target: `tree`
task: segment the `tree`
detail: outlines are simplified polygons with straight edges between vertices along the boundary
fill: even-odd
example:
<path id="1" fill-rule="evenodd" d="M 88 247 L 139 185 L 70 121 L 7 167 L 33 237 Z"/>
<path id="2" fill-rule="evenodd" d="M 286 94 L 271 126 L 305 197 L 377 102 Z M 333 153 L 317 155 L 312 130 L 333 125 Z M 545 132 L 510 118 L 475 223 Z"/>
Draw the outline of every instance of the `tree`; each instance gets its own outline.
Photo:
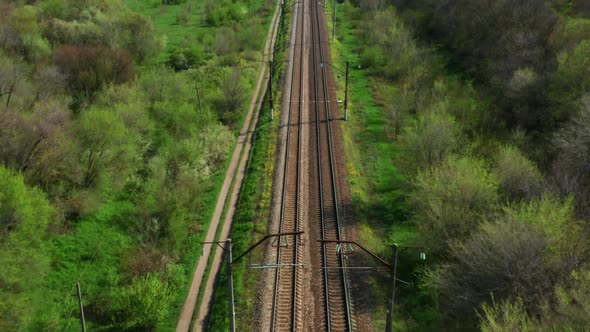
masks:
<path id="1" fill-rule="evenodd" d="M 225 77 L 220 86 L 221 94 L 214 102 L 215 108 L 220 117 L 221 120 L 224 124 L 233 126 L 239 117 L 241 108 L 246 98 L 245 90 L 241 81 L 239 72 L 237 68 L 234 68 L 230 74 Z"/>
<path id="2" fill-rule="evenodd" d="M 0 329 L 8 331 L 18 327 L 23 327 L 28 314 L 34 311 L 38 305 L 32 299 L 37 288 L 41 286 L 44 276 L 49 268 L 48 258 L 43 246 L 42 241 L 47 232 L 47 227 L 51 220 L 53 211 L 45 196 L 39 189 L 26 187 L 22 177 L 0 165 L 0 265 L 2 269 L 0 276 Z"/>
<path id="3" fill-rule="evenodd" d="M 96 185 L 99 179 L 105 180 L 110 179 L 116 183 L 126 178 L 134 166 L 134 161 L 137 157 L 138 149 L 137 143 L 139 138 L 137 134 L 125 126 L 118 114 L 102 109 L 93 108 L 83 112 L 75 124 L 74 129 L 82 151 L 80 156 L 81 172 L 81 184 L 84 188 Z"/>
<path id="4" fill-rule="evenodd" d="M 578 112 L 563 128 L 555 133 L 552 142 L 556 157 L 553 163 L 551 181 L 561 194 L 566 194 L 575 193 L 577 205 L 583 212 L 590 201 L 590 193 L 587 188 L 590 180 L 590 97 L 583 100 Z"/>
<path id="5" fill-rule="evenodd" d="M 34 6 L 27 5 L 14 8 L 11 14 L 7 18 L 9 26 L 7 30 L 11 38 L 5 39 L 6 43 L 3 46 L 8 49 L 30 61 L 34 61 L 46 56 L 51 53 L 49 44 L 42 35 L 41 27 L 38 21 L 38 7 Z"/>
<path id="6" fill-rule="evenodd" d="M 221 27 L 217 32 L 216 37 L 215 48 L 217 56 L 224 56 L 236 51 L 237 45 L 237 34 L 231 29 L 227 27 Z"/>
<path id="7" fill-rule="evenodd" d="M 482 161 L 472 158 L 451 156 L 443 162 L 440 166 L 420 171 L 413 182 L 414 190 L 410 198 L 410 202 L 414 208 L 415 213 L 412 219 L 418 226 L 426 241 L 427 247 L 436 252 L 444 253 L 453 241 L 466 239 L 470 233 L 474 231 L 481 222 L 492 217 L 498 201 L 498 182 Z"/>
<path id="8" fill-rule="evenodd" d="M 514 301 L 507 300 L 501 303 L 496 303 L 494 300 L 490 306 L 490 304 L 484 303 L 482 307 L 482 321 L 480 324 L 481 332 L 500 332 L 509 331 L 532 332 L 541 331 L 541 326 L 537 321 L 529 317 L 521 298 L 518 298 Z"/>
<path id="9" fill-rule="evenodd" d="M 404 152 L 401 155 L 401 161 L 403 169 L 410 174 L 420 170 L 427 170 L 440 164 L 456 147 L 458 143 L 459 133 L 456 127 L 454 118 L 443 111 L 435 111 L 425 114 L 420 114 L 415 124 L 405 128 L 400 139 L 400 143 Z"/>
<path id="10" fill-rule="evenodd" d="M 560 53 L 557 59 L 558 65 L 556 70 L 550 77 L 550 89 L 549 98 L 552 109 L 552 115 L 556 122 L 561 123 L 569 119 L 575 115 L 577 107 L 576 102 L 583 98 L 590 90 L 590 40 L 585 40 L 581 42 L 571 51 L 565 50 Z"/>
<path id="11" fill-rule="evenodd" d="M 449 259 L 428 272 L 423 284 L 432 288 L 439 299 L 441 309 L 452 317 L 472 317 L 482 304 L 487 303 L 488 307 L 494 301 L 504 302 L 520 297 L 527 313 L 534 315 L 544 314 L 545 304 L 555 300 L 553 293 L 546 291 L 566 282 L 571 272 L 581 268 L 590 256 L 587 241 L 580 231 L 580 222 L 574 218 L 572 200 L 561 200 L 547 195 L 539 199 L 504 208 L 503 213 L 482 223 L 469 237 L 462 241 L 454 241 L 449 251 Z M 507 312 L 509 319 L 518 318 L 510 324 L 522 323 L 519 315 L 513 315 Z"/>
<path id="12" fill-rule="evenodd" d="M 0 139 L 3 143 L 0 147 L 0 160 L 6 165 L 23 173 L 28 182 L 47 188 L 52 184 L 67 179 L 64 161 L 72 150 L 68 141 L 71 141 L 69 126 L 70 122 L 69 113 L 65 106 L 55 103 L 48 103 L 34 109 L 32 113 L 17 112 L 9 110 L 0 113 Z"/>
<path id="13" fill-rule="evenodd" d="M 77 98 L 74 106 L 79 107 L 82 103 L 87 103 L 93 100 L 95 93 L 108 83 L 120 84 L 129 81 L 135 77 L 133 61 L 129 53 L 124 50 L 116 50 L 95 46 L 81 46 L 65 45 L 56 49 L 54 53 L 54 62 L 60 70 L 67 78 L 68 88 Z"/>
<path id="14" fill-rule="evenodd" d="M 475 319 L 475 315 L 481 304 L 491 302 L 492 298 L 497 301 L 505 301 L 514 296 L 522 296 L 526 310 L 540 310 L 540 306 L 547 296 L 547 289 L 551 289 L 556 271 L 545 263 L 548 244 L 542 233 L 533 229 L 530 225 L 510 219 L 501 219 L 494 222 L 483 222 L 470 237 L 463 242 L 455 242 L 450 251 L 450 261 L 431 270 L 423 283 L 434 290 L 439 300 L 439 307 L 448 316 L 465 319 Z"/>
<path id="15" fill-rule="evenodd" d="M 577 219 L 574 213 L 574 202 L 572 197 L 563 200 L 547 194 L 539 198 L 528 202 L 526 201 L 516 205 L 505 207 L 503 212 L 510 218 L 531 225 L 535 230 L 541 232 L 544 236 L 550 247 L 548 253 L 552 260 L 551 264 L 555 264 L 566 275 L 572 270 L 577 269 L 585 263 L 590 256 L 590 244 L 585 239 L 583 226 L 584 222 Z"/>
<path id="16" fill-rule="evenodd" d="M 6 100 L 3 106 L 7 108 L 10 104 L 12 96 L 17 90 L 21 84 L 25 82 L 29 74 L 29 67 L 22 61 L 6 57 L 0 55 L 0 99 L 6 96 Z"/>
<path id="17" fill-rule="evenodd" d="M 511 200 L 530 199 L 539 196 L 542 191 L 542 187 L 544 179 L 542 175 L 533 162 L 529 160 L 517 149 L 510 146 L 505 146 L 500 148 L 496 158 L 495 173 L 499 181 L 502 192 Z"/>
<path id="18" fill-rule="evenodd" d="M 49 67 L 44 67 L 34 74 L 34 86 L 33 97 L 28 110 L 32 110 L 37 102 L 42 101 L 59 94 L 65 90 L 66 85 L 65 78 L 56 67 L 51 66 Z"/>
<path id="19" fill-rule="evenodd" d="M 548 111 L 544 101 L 546 87 L 541 75 L 552 65 L 554 58 L 550 52 L 550 40 L 558 19 L 545 0 L 512 1 L 504 0 L 445 0 L 443 1 L 430 1 L 433 16 L 431 28 L 431 32 L 448 42 L 450 48 L 468 73 L 489 87 L 499 106 L 499 115 L 506 125 L 531 129 L 550 124 Z"/>
<path id="20" fill-rule="evenodd" d="M 134 278 L 130 286 L 117 290 L 114 294 L 114 303 L 113 308 L 116 326 L 118 330 L 128 331 L 147 330 L 155 330 L 167 317 L 170 308 L 175 298 L 176 289 L 180 286 L 183 281 L 181 267 L 172 265 L 163 273 L 149 273 L 144 276 Z"/>
<path id="21" fill-rule="evenodd" d="M 546 306 L 539 318 L 530 317 L 521 298 L 512 301 L 508 300 L 498 304 L 493 301 L 492 305 L 484 304 L 481 326 L 482 332 L 527 331 L 583 331 L 590 323 L 588 312 L 590 312 L 590 271 L 574 271 L 567 287 L 561 285 L 556 288 L 555 293 L 557 298 L 556 305 Z"/>
<path id="22" fill-rule="evenodd" d="M 583 330 L 590 325 L 590 270 L 578 270 L 573 272 L 568 286 L 562 286 L 557 287 L 556 292 L 558 300 L 557 313 L 558 318 L 553 320 L 555 328 L 564 327 L 572 331 L 576 331 Z"/>

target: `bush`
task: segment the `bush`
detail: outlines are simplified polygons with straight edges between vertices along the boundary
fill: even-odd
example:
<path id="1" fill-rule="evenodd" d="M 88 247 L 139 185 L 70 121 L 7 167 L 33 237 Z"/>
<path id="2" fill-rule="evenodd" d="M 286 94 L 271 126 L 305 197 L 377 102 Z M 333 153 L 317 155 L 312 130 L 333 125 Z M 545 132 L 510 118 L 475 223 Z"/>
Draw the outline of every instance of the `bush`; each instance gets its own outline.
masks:
<path id="1" fill-rule="evenodd" d="M 484 222 L 466 241 L 454 244 L 450 251 L 450 260 L 448 264 L 439 266 L 427 274 L 425 284 L 436 292 L 439 302 L 439 307 L 446 315 L 457 318 L 474 320 L 476 312 L 482 303 L 489 303 L 492 299 L 504 301 L 514 296 L 522 296 L 527 310 L 540 310 L 540 306 L 548 294 L 546 289 L 551 289 L 556 271 L 545 263 L 548 244 L 542 233 L 534 230 L 531 226 L 512 219 L 507 219 L 494 222 Z"/>
<path id="2" fill-rule="evenodd" d="M 39 189 L 26 187 L 22 177 L 0 166 L 0 265 L 2 269 L 0 276 L 0 330 L 12 331 L 15 326 L 24 327 L 33 312 L 42 306 L 34 297 L 38 288 L 42 286 L 45 277 L 49 269 L 49 259 L 43 244 L 47 229 L 52 217 L 53 210 L 45 196 Z"/>
<path id="3" fill-rule="evenodd" d="M 501 147 L 497 155 L 496 162 L 495 173 L 500 183 L 501 188 L 506 197 L 512 200 L 529 199 L 539 196 L 542 192 L 542 187 L 544 179 L 542 175 L 535 165 L 529 160 L 517 149 L 510 146 Z"/>
<path id="4" fill-rule="evenodd" d="M 205 55 L 203 49 L 198 46 L 192 46 L 194 47 L 176 49 L 169 58 L 167 62 L 172 68 L 177 71 L 184 70 L 201 65 L 205 59 Z"/>
<path id="5" fill-rule="evenodd" d="M 105 85 L 111 83 L 118 84 L 126 82 L 135 77 L 134 64 L 133 60 L 128 52 L 124 50 L 114 50 L 103 47 L 66 45 L 56 49 L 54 53 L 54 61 L 62 73 L 67 76 L 68 86 L 71 93 L 78 97 L 78 102 L 76 106 L 93 101 L 95 94 Z"/>
<path id="6" fill-rule="evenodd" d="M 153 273 L 149 273 L 145 276 L 133 278 L 131 285 L 118 290 L 114 292 L 113 307 L 117 329 L 122 331 L 153 330 L 157 328 L 166 318 L 170 309 L 171 305 L 175 299 L 176 289 L 183 280 L 181 267 L 171 265 L 163 274 Z"/>
<path id="7" fill-rule="evenodd" d="M 420 170 L 425 171 L 438 165 L 451 153 L 456 149 L 459 142 L 459 132 L 456 126 L 454 118 L 443 111 L 419 115 L 415 124 L 405 128 L 400 139 L 400 143 L 403 151 L 400 158 L 402 169 L 406 172 L 410 174 Z"/>
<path id="8" fill-rule="evenodd" d="M 410 198 L 410 202 L 413 206 L 415 213 L 413 218 L 425 239 L 427 247 L 438 252 L 445 252 L 453 241 L 464 239 L 477 228 L 478 224 L 491 217 L 496 209 L 498 198 L 498 182 L 482 161 L 476 159 L 464 157 L 460 158 L 450 157 L 439 166 L 431 169 L 420 171 L 413 182 L 415 188 Z"/>
<path id="9" fill-rule="evenodd" d="M 499 304 L 493 301 L 491 305 L 485 303 L 482 307 L 483 314 L 480 327 L 482 332 L 500 332 L 509 331 L 532 332 L 540 331 L 541 328 L 537 322 L 529 317 L 527 313 L 521 298 L 518 298 L 514 301 L 507 300 Z"/>

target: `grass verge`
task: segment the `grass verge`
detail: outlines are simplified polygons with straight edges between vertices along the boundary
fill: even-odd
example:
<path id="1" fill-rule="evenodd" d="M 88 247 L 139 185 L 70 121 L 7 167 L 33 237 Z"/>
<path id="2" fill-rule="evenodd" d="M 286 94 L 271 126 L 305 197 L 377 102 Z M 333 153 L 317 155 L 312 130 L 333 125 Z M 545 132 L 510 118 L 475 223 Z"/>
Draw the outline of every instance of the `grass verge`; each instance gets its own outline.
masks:
<path id="1" fill-rule="evenodd" d="M 250 245 L 257 241 L 267 234 L 268 222 L 271 216 L 271 207 L 273 180 L 280 113 L 279 108 L 275 107 L 275 121 L 270 120 L 269 96 L 266 92 L 260 112 L 258 125 L 254 132 L 253 145 L 248 161 L 245 178 L 241 188 L 231 232 L 234 257 L 246 251 Z M 255 302 L 258 282 L 260 274 L 247 269 L 250 262 L 261 262 L 263 255 L 262 245 L 241 261 L 235 264 L 233 269 L 236 313 L 236 320 L 240 330 L 253 330 L 256 323 L 254 319 Z M 227 331 L 229 327 L 229 310 L 227 282 L 227 272 L 224 266 L 217 283 L 214 298 L 214 302 L 209 321 L 209 331 Z M 277 38 L 277 45 L 284 45 L 284 39 L 288 32 L 285 28 L 289 26 L 287 18 Z M 276 70 L 275 73 L 279 73 L 279 77 L 275 77 L 272 91 L 280 91 L 280 86 L 283 70 Z M 281 92 L 273 96 L 275 105 L 280 105 Z M 284 50 L 277 52 L 277 59 L 282 59 L 285 54 Z"/>
<path id="2" fill-rule="evenodd" d="M 350 64 L 349 89 L 349 119 L 342 125 L 352 199 L 359 239 L 358 241 L 387 260 L 391 262 L 391 250 L 388 244 L 412 245 L 419 244 L 418 230 L 407 219 L 407 203 L 408 187 L 406 181 L 395 165 L 400 149 L 395 140 L 387 133 L 388 122 L 379 93 L 379 85 L 388 84 L 370 75 L 368 69 L 360 67 L 358 55 L 362 46 L 357 37 L 358 22 L 353 14 L 349 2 L 337 4 L 336 34 L 337 38 L 331 45 L 331 62 L 338 68 L 344 69 L 348 60 Z M 399 286 L 397 290 L 398 298 L 394 315 L 394 328 L 399 331 L 429 330 L 435 314 L 423 302 L 428 301 L 415 284 Z M 371 314 L 375 329 L 379 331 L 385 328 L 387 297 L 390 280 L 383 272 L 364 276 L 374 300 L 371 304 Z M 423 264 L 418 258 L 418 253 L 408 252 L 401 256 L 398 263 L 398 278 L 412 282 L 417 280 L 415 274 Z M 344 99 L 344 75 L 337 75 L 338 88 L 338 99 Z M 333 3 L 327 10 L 329 30 L 332 28 Z"/>

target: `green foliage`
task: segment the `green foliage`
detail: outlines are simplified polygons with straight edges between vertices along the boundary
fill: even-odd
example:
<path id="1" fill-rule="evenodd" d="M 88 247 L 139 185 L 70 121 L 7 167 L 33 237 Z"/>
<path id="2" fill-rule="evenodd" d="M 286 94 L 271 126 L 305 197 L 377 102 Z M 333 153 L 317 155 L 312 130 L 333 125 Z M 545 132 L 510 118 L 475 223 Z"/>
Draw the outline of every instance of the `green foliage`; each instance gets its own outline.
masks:
<path id="1" fill-rule="evenodd" d="M 244 4 L 227 1 L 208 3 L 219 11 L 227 11 L 219 24 L 233 27 L 232 40 L 237 36 L 240 46 L 228 52 L 228 58 L 217 58 L 214 53 L 216 29 L 200 23 L 205 4 L 190 1 L 183 5 L 161 5 L 161 1 L 128 1 L 127 6 L 121 0 L 41 0 L 28 5 L 21 1 L 3 3 L 0 24 L 0 221 L 0 260 L 3 271 L 0 278 L 0 330 L 71 331 L 78 327 L 74 282 L 81 281 L 89 330 L 134 330 L 167 329 L 182 304 L 187 277 L 192 271 L 203 235 L 222 181 L 221 173 L 236 136 L 218 120 L 222 117 L 214 107 L 216 100 L 222 99 L 227 123 L 232 126 L 243 117 L 245 94 L 253 85 L 259 64 L 252 61 L 260 57 L 264 28 L 269 22 L 267 7 L 274 5 L 268 2 L 254 15 L 248 15 Z M 225 63 L 235 64 L 242 75 L 235 86 L 221 84 L 232 70 Z M 186 58 L 175 59 L 178 72 L 158 64 L 169 58 L 172 49 Z M 27 188 L 22 182 L 41 187 L 52 201 L 46 202 L 40 190 Z M 128 8 L 141 9 L 140 14 Z"/>
<path id="2" fill-rule="evenodd" d="M 556 155 L 552 171 L 553 182 L 560 193 L 565 194 L 574 193 L 578 209 L 585 212 L 590 200 L 590 194 L 588 191 L 588 186 L 589 176 L 587 163 L 590 159 L 590 152 L 587 147 L 590 140 L 590 99 L 587 98 L 582 101 L 582 105 L 576 115 L 571 118 L 560 130 L 556 132 L 552 140 L 552 144 Z"/>
<path id="3" fill-rule="evenodd" d="M 546 290 L 552 285 L 555 266 L 545 264 L 545 254 L 549 246 L 542 233 L 534 230 L 529 225 L 509 219 L 493 222 L 484 222 L 465 242 L 458 242 L 451 248 L 449 261 L 430 270 L 424 281 L 424 286 L 434 291 L 438 300 L 440 310 L 449 317 L 465 319 L 467 324 L 475 320 L 475 311 L 481 303 L 490 302 L 492 298 L 503 301 L 513 296 L 526 296 L 525 303 L 528 310 L 538 310 L 547 294 Z"/>
<path id="4" fill-rule="evenodd" d="M 221 84 L 220 93 L 214 103 L 214 107 L 218 113 L 221 121 L 227 125 L 234 125 L 240 115 L 242 107 L 243 107 L 246 99 L 245 93 L 245 89 L 241 81 L 239 72 L 235 67 L 232 72 L 225 77 Z"/>
<path id="5" fill-rule="evenodd" d="M 117 113 L 102 109 L 90 109 L 82 113 L 74 128 L 82 150 L 80 158 L 81 170 L 81 184 L 85 187 L 96 185 L 100 180 L 112 179 L 115 184 L 119 181 L 125 180 L 126 176 L 133 170 L 133 163 L 137 157 L 137 134 L 124 125 Z"/>
<path id="6" fill-rule="evenodd" d="M 186 48 L 176 49 L 170 57 L 167 63 L 173 68 L 177 71 L 184 70 L 200 65 L 204 61 L 205 57 L 204 51 L 201 47 L 194 45 L 196 46 Z"/>
<path id="7" fill-rule="evenodd" d="M 486 316 L 482 325 L 494 328 L 503 324 L 526 324 L 528 318 L 519 314 L 511 303 L 490 306 L 491 300 L 509 301 L 515 296 L 520 296 L 522 304 L 528 313 L 548 315 L 543 306 L 552 299 L 552 293 L 545 291 L 557 282 L 565 282 L 570 272 L 580 267 L 588 255 L 588 244 L 580 235 L 580 229 L 574 217 L 572 199 L 564 201 L 549 197 L 542 197 L 541 199 L 504 209 L 504 214 L 481 224 L 469 238 L 461 241 L 454 241 L 450 251 L 450 259 L 429 270 L 423 284 L 434 291 L 439 300 L 440 308 L 450 316 L 471 315 L 480 304 L 484 304 L 482 308 Z M 457 293 L 462 293 L 461 297 L 450 296 Z"/>
<path id="8" fill-rule="evenodd" d="M 8 20 L 8 24 L 16 33 L 12 36 L 17 38 L 10 43 L 0 42 L 5 47 L 29 60 L 37 60 L 50 54 L 50 47 L 46 39 L 42 35 L 42 31 L 41 27 L 38 23 L 38 8 L 33 6 L 24 6 L 14 9 Z"/>
<path id="9" fill-rule="evenodd" d="M 550 96 L 554 108 L 553 112 L 557 121 L 562 121 L 568 118 L 575 113 L 575 103 L 586 93 L 590 91 L 590 55 L 590 40 L 585 40 L 577 45 L 572 51 L 564 51 L 560 53 L 557 60 L 558 64 L 557 70 L 553 74 L 551 78 L 551 91 Z"/>
<path id="10" fill-rule="evenodd" d="M 431 169 L 420 171 L 413 182 L 415 189 L 411 199 L 411 203 L 415 211 L 413 219 L 424 236 L 428 248 L 436 252 L 446 250 L 452 241 L 464 239 L 497 208 L 498 194 L 498 182 L 482 161 L 473 158 L 463 157 L 450 157 L 439 166 Z"/>
<path id="11" fill-rule="evenodd" d="M 129 10 L 118 1 L 111 2 L 112 6 L 105 6 L 106 8 L 95 7 L 78 11 L 72 10 L 72 4 L 56 0 L 42 2 L 41 7 L 47 21 L 44 33 L 51 43 L 59 45 L 87 45 L 100 46 L 113 49 L 126 49 L 138 63 L 143 63 L 156 55 L 163 46 L 162 41 L 156 37 L 152 23 L 146 18 Z"/>
<path id="12" fill-rule="evenodd" d="M 497 178 L 500 183 L 501 190 L 505 196 L 511 200 L 528 199 L 541 195 L 543 182 L 543 176 L 534 164 L 529 160 L 516 148 L 510 146 L 500 147 L 496 160 L 495 173 Z"/>
<path id="13" fill-rule="evenodd" d="M 173 300 L 176 289 L 184 280 L 181 269 L 177 266 L 171 265 L 162 275 L 154 273 L 150 273 L 141 277 L 137 277 L 132 280 L 131 285 L 115 293 L 113 301 L 113 311 L 117 321 L 115 328 L 122 331 L 153 330 L 165 319 L 168 314 L 169 308 Z"/>
<path id="14" fill-rule="evenodd" d="M 511 218 L 532 225 L 537 231 L 542 232 L 551 246 L 550 253 L 554 259 L 559 264 L 564 264 L 564 271 L 577 267 L 588 257 L 590 247 L 587 242 L 579 236 L 582 231 L 582 225 L 576 218 L 574 212 L 574 202 L 571 196 L 564 200 L 550 196 L 545 195 L 542 198 L 511 207 L 505 208 L 505 213 Z"/>
<path id="15" fill-rule="evenodd" d="M 366 37 L 366 43 L 372 47 L 366 48 L 362 56 L 363 62 L 371 68 L 371 72 L 375 74 L 379 73 L 390 79 L 395 79 L 401 76 L 410 75 L 412 72 L 421 70 L 420 66 L 422 65 L 420 50 L 416 45 L 412 33 L 397 17 L 396 11 L 390 6 L 388 9 L 376 12 L 375 16 L 364 30 L 367 32 Z"/>
<path id="16" fill-rule="evenodd" d="M 590 289 L 588 288 L 590 284 L 590 273 L 587 271 L 576 271 L 572 273 L 571 284 L 566 287 L 561 285 L 556 288 L 557 299 L 557 305 L 550 307 L 546 307 L 542 315 L 538 318 L 532 317 L 528 314 L 524 305 L 522 299 L 518 298 L 514 301 L 506 301 L 500 304 L 494 302 L 492 306 L 485 304 L 483 306 L 484 316 L 482 317 L 481 330 L 487 332 L 514 330 L 523 331 L 582 331 L 590 324 L 588 313 L 590 309 Z"/>
<path id="17" fill-rule="evenodd" d="M 443 111 L 432 111 L 423 115 L 419 115 L 415 124 L 405 127 L 402 135 L 400 144 L 403 150 L 402 156 L 401 154 L 403 169 L 410 174 L 420 170 L 427 170 L 437 166 L 448 156 L 457 149 L 459 134 L 453 117 L 447 114 Z"/>
<path id="18" fill-rule="evenodd" d="M 588 40 L 590 39 L 590 20 L 583 18 L 564 18 L 565 22 L 563 22 L 563 26 L 552 42 L 555 44 L 554 48 L 565 51 L 570 51 L 576 47 L 581 41 Z"/>
<path id="19" fill-rule="evenodd" d="M 572 271 L 571 284 L 567 287 L 561 286 L 557 287 L 556 293 L 558 298 L 557 317 L 555 327 L 564 327 L 572 331 L 582 330 L 590 324 L 590 317 L 588 314 L 590 311 L 590 270 Z"/>
<path id="20" fill-rule="evenodd" d="M 186 2 L 186 0 L 162 0 L 162 4 L 167 5 L 176 5 L 181 4 Z"/>
<path id="21" fill-rule="evenodd" d="M 483 315 L 483 319 L 480 327 L 482 332 L 494 332 L 513 331 L 532 332 L 540 330 L 540 326 L 533 319 L 529 318 L 521 298 L 517 298 L 514 302 L 509 301 L 505 301 L 499 304 L 494 301 L 492 305 L 486 304 L 482 305 Z"/>
<path id="22" fill-rule="evenodd" d="M 35 188 L 29 188 L 25 185 L 22 177 L 0 166 L 0 265 L 2 269 L 0 276 L 0 329 L 9 331 L 16 327 L 24 327 L 31 315 L 41 305 L 37 301 L 37 291 L 42 284 L 43 280 L 49 269 L 49 260 L 44 247 L 44 241 L 47 234 L 47 227 L 52 218 L 53 209 L 41 191 Z"/>
<path id="23" fill-rule="evenodd" d="M 556 283 L 571 292 L 568 273 L 583 267 L 590 257 L 585 236 L 588 232 L 587 222 L 578 219 L 587 214 L 590 200 L 585 144 L 588 83 L 587 63 L 588 23 L 578 6 L 584 1 L 523 1 L 519 2 L 463 0 L 455 1 L 396 1 L 397 9 L 384 9 L 386 2 L 378 1 L 354 1 L 359 8 L 346 9 L 346 19 L 353 19 L 351 28 L 344 21 L 339 29 L 354 29 L 360 44 L 348 44 L 348 60 L 372 75 L 369 81 L 354 81 L 351 100 L 362 99 L 357 111 L 364 118 L 361 132 L 351 146 L 368 139 L 381 150 L 381 140 L 387 135 L 402 147 L 381 158 L 371 156 L 374 150 L 361 148 L 358 154 L 373 162 L 398 154 L 395 166 L 400 166 L 413 188 L 409 201 L 409 215 L 423 235 L 426 247 L 436 253 L 436 264 L 429 264 L 424 291 L 438 301 L 438 309 L 447 319 L 439 323 L 450 329 L 474 329 L 478 324 L 478 312 L 488 331 L 521 330 L 573 330 L 584 325 L 577 321 L 570 327 L 565 318 L 548 309 L 546 303 L 557 304 L 560 291 L 551 291 Z M 379 122 L 372 117 L 366 119 L 366 110 L 374 104 L 381 106 L 388 121 L 381 124 L 380 137 L 372 137 L 371 127 Z M 406 227 L 393 217 L 387 223 L 394 239 L 414 238 Z M 417 312 L 403 298 L 400 302 L 403 327 L 411 329 L 411 316 Z M 574 317 L 584 310 L 583 301 L 564 296 Z M 370 214 L 358 208 L 357 218 L 367 218 Z M 372 96 L 366 98 L 364 84 L 372 88 Z M 377 187 L 386 179 L 369 179 Z M 365 172 L 370 174 L 375 167 L 367 166 Z M 492 304 L 492 296 L 499 300 L 500 305 Z M 333 48 L 341 52 L 341 44 Z"/>
<path id="24" fill-rule="evenodd" d="M 212 26 L 219 27 L 224 25 L 228 25 L 233 22 L 240 21 L 245 13 L 245 9 L 242 4 L 238 2 L 230 4 L 229 1 L 223 1 L 223 5 L 220 5 L 218 1 L 208 0 L 206 3 L 205 16 L 206 14 L 206 22 Z"/>

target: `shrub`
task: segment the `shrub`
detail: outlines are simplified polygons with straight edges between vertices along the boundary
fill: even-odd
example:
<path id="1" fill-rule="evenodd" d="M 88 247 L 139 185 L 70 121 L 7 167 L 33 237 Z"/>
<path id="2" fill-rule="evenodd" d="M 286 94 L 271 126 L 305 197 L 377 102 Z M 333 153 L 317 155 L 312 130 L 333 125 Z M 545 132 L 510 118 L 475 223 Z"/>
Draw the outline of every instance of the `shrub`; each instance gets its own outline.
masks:
<path id="1" fill-rule="evenodd" d="M 509 146 L 501 147 L 497 155 L 496 162 L 495 173 L 499 181 L 503 193 L 511 200 L 530 199 L 540 195 L 542 191 L 542 187 L 544 179 L 542 175 L 535 165 L 529 160 L 516 148 Z"/>
<path id="2" fill-rule="evenodd" d="M 134 66 L 133 60 L 128 52 L 124 50 L 116 50 L 95 46 L 83 46 L 65 45 L 56 49 L 54 53 L 54 61 L 62 73 L 66 75 L 70 92 L 76 95 L 79 103 L 89 102 L 93 100 L 95 93 L 108 83 L 113 83 L 118 84 L 129 81 L 135 77 Z"/>
<path id="3" fill-rule="evenodd" d="M 472 232 L 476 229 L 478 224 L 491 217 L 496 209 L 498 197 L 498 182 L 482 161 L 466 157 L 450 157 L 439 166 L 431 169 L 420 171 L 413 182 L 415 189 L 411 196 L 410 201 L 416 211 L 413 219 L 418 226 L 427 242 L 427 246 L 434 251 L 445 251 L 453 241 L 465 239 Z"/>

